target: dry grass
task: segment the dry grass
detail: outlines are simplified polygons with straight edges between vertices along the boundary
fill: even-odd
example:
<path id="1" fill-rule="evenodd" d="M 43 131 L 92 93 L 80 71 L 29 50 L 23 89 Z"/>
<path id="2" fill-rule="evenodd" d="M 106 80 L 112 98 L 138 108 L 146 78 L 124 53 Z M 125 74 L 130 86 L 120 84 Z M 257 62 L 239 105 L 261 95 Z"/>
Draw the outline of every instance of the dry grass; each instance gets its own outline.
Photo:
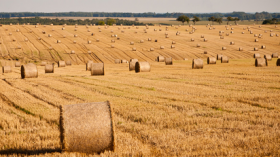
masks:
<path id="1" fill-rule="evenodd" d="M 267 67 L 255 67 L 253 56 L 255 47 L 266 45 L 267 49 L 259 49 L 258 53 L 262 56 L 278 52 L 279 48 L 279 38 L 269 36 L 264 30 L 280 31 L 269 26 L 250 26 L 254 33 L 263 34 L 263 38 L 258 43 L 254 43 L 254 34 L 241 34 L 244 26 L 234 26 L 235 33 L 227 36 L 223 40 L 219 40 L 219 30 L 230 32 L 223 26 L 216 26 L 216 30 L 210 30 L 204 26 L 196 26 L 197 30 L 192 35 L 185 31 L 189 26 L 177 28 L 169 27 L 170 38 L 165 38 L 164 31 L 153 31 L 155 27 L 150 26 L 145 34 L 140 26 L 137 36 L 135 36 L 135 27 L 128 29 L 123 33 L 115 27 L 110 27 L 99 32 L 97 27 L 90 27 L 95 36 L 91 36 L 86 27 L 79 26 L 78 30 L 74 32 L 74 26 L 68 26 L 62 31 L 60 26 L 51 26 L 35 28 L 33 26 L 4 26 L 0 28 L 1 54 L 1 65 L 13 65 L 13 73 L 0 74 L 0 154 L 4 156 L 25 154 L 43 156 L 82 156 L 86 154 L 72 153 L 61 153 L 59 126 L 59 106 L 64 105 L 94 102 L 101 102 L 109 100 L 112 104 L 116 136 L 116 152 L 103 152 L 103 156 L 222 156 L 276 156 L 280 154 L 280 125 L 279 69 L 276 65 L 277 58 L 272 58 Z M 45 66 L 38 66 L 39 78 L 21 79 L 19 67 L 14 67 L 15 63 L 6 59 L 16 57 L 23 63 L 44 60 L 51 62 L 62 60 L 71 60 L 73 65 L 62 68 L 57 68 L 53 74 L 45 74 Z M 114 64 L 115 59 L 122 59 L 129 60 L 136 57 L 139 61 L 147 61 L 151 63 L 151 72 L 136 73 L 129 70 L 129 64 Z M 90 71 L 86 71 L 85 64 L 89 60 L 96 62 L 105 62 L 106 76 L 91 76 Z M 229 63 L 223 64 L 218 60 L 216 64 L 210 65 L 206 64 L 207 57 L 216 57 L 218 53 L 229 57 Z M 202 58 L 204 62 L 203 69 L 192 69 L 192 58 Z M 172 57 L 173 65 L 166 66 L 164 62 L 154 62 L 156 56 Z M 110 47 L 112 38 L 109 30 L 114 30 L 120 39 L 116 41 L 114 50 Z M 4 31 L 6 27 L 12 30 L 19 28 L 22 32 L 13 32 L 12 38 Z M 41 33 L 43 28 L 47 33 L 54 29 L 52 39 Z M 73 33 L 78 34 L 77 44 L 73 44 Z M 97 43 L 87 44 L 87 40 L 95 41 L 96 37 L 101 41 Z M 137 51 L 132 51 L 130 41 L 134 41 Z M 176 49 L 169 48 L 172 41 L 176 41 Z M 12 49 L 20 44 L 24 49 L 18 50 Z M 205 42 L 200 38 L 202 34 L 210 41 Z M 158 42 L 147 41 L 148 38 L 158 39 Z M 14 37 L 18 39 L 16 43 L 10 41 Z M 181 31 L 181 36 L 176 36 L 177 30 Z M 70 50 L 75 50 L 76 54 L 69 54 Z M 166 47 L 163 51 L 159 49 L 161 45 Z M 227 50 L 222 51 L 221 46 L 226 46 Z M 234 41 L 236 45 L 229 45 L 230 41 Z M 55 43 L 58 39 L 63 41 L 59 44 Z M 191 42 L 190 38 L 196 38 L 195 42 Z M 24 38 L 28 38 L 29 42 L 24 42 Z M 143 43 L 138 42 L 143 39 L 147 40 Z M 243 51 L 238 51 L 239 47 L 243 47 Z M 31 28 L 34 33 L 28 33 Z M 39 36 L 43 40 L 36 40 Z M 195 46 L 201 44 L 200 49 Z M 152 46 L 155 50 L 149 51 Z M 89 49 L 92 53 L 88 54 Z M 205 49 L 208 53 L 204 54 Z"/>

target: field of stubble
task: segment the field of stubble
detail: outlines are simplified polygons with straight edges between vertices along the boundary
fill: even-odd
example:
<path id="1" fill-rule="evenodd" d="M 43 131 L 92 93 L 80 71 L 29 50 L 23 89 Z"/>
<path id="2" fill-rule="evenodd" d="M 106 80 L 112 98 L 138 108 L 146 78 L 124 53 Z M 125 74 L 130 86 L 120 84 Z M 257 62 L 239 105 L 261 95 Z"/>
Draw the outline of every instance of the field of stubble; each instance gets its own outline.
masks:
<path id="1" fill-rule="evenodd" d="M 249 33 L 243 26 L 234 26 L 234 33 L 220 40 L 219 33 L 220 29 L 228 33 L 224 26 L 216 26 L 216 30 L 209 30 L 204 26 L 196 26 L 197 30 L 194 34 L 189 34 L 186 30 L 191 31 L 189 26 L 176 28 L 171 27 L 166 31 L 164 26 L 160 32 L 158 26 L 150 27 L 145 34 L 141 26 L 138 30 L 134 27 L 118 30 L 118 26 L 106 28 L 101 27 L 99 32 L 98 26 L 87 28 L 80 26 L 76 32 L 73 26 L 66 26 L 66 30 L 61 30 L 61 26 L 51 26 L 35 28 L 31 26 L 5 26 L 0 28 L 1 65 L 13 65 L 15 58 L 23 63 L 32 62 L 38 64 L 39 77 L 30 79 L 20 79 L 20 68 L 13 67 L 13 73 L 0 74 L 0 156 L 20 156 L 24 154 L 42 156 L 85 156 L 85 154 L 73 153 L 61 153 L 59 125 L 59 106 L 80 103 L 105 101 L 109 100 L 112 104 L 114 117 L 116 148 L 115 152 L 106 152 L 100 155 L 109 156 L 256 156 L 276 156 L 280 154 L 280 99 L 279 95 L 280 87 L 280 69 L 276 65 L 276 58 L 269 61 L 267 67 L 254 68 L 253 48 L 258 46 L 261 56 L 279 51 L 279 37 L 269 37 L 269 30 L 279 34 L 279 29 L 269 26 L 250 26 L 254 34 Z M 151 72 L 143 73 L 136 73 L 128 70 L 128 64 L 113 64 L 115 58 L 124 59 L 137 58 L 141 61 L 149 61 L 151 65 Z M 41 60 L 55 63 L 59 60 L 71 60 L 74 65 L 63 68 L 55 68 L 55 74 L 45 74 L 45 67 L 40 65 Z M 89 60 L 105 63 L 105 76 L 90 76 L 90 72 L 85 70 L 85 64 Z M 206 57 L 222 54 L 229 56 L 230 60 L 228 64 L 217 61 L 217 65 L 206 65 Z M 174 64 L 169 66 L 154 61 L 157 55 L 174 58 Z M 192 58 L 202 58 L 204 62 L 204 69 L 191 69 L 191 62 Z M 111 34 L 117 34 L 121 38 L 115 43 L 111 43 Z M 255 34 L 264 34 L 258 43 L 254 42 Z M 171 41 L 176 41 L 176 49 L 170 49 Z M 148 42 L 146 38 L 158 39 L 159 42 Z M 169 32 L 170 38 L 164 38 L 165 32 Z M 266 45 L 268 49 L 260 49 L 260 45 Z M 221 46 L 227 46 L 226 52 L 221 50 Z M 174 35 L 178 30 L 182 32 L 180 36 Z M 209 40 L 204 43 L 201 35 Z M 236 45 L 229 45 L 229 41 L 234 41 Z M 92 40 L 93 44 L 87 44 L 87 40 Z M 129 41 L 134 41 L 136 45 L 130 45 Z M 137 51 L 131 51 L 131 47 L 136 47 Z M 70 54 L 70 50 L 75 50 L 76 54 Z M 158 46 L 166 46 L 161 51 Z M 237 51 L 240 46 L 245 51 Z M 77 40 L 77 44 L 72 44 L 73 40 Z M 115 44 L 115 48 L 110 48 L 111 44 Z M 147 51 L 153 47 L 156 51 Z M 208 54 L 203 54 L 204 50 L 208 50 Z M 145 43 L 138 43 L 142 38 Z M 20 45 L 22 49 L 14 49 Z M 42 34 L 42 29 L 48 33 Z M 22 32 L 15 32 L 18 28 Z M 53 37 L 46 37 L 51 33 Z M 101 42 L 94 42 L 98 38 Z M 61 40 L 60 45 L 55 42 Z M 93 51 L 89 55 L 86 51 Z M 182 58 L 189 58 L 185 62 Z M 74 33 L 79 36 L 74 38 Z M 28 42 L 23 41 L 28 37 Z M 199 43 L 201 47 L 195 47 Z M 94 31 L 95 37 L 91 35 Z M 263 32 L 268 29 L 268 33 Z M 7 34 L 12 31 L 12 35 Z M 11 41 L 15 38 L 16 42 Z M 192 37 L 195 41 L 191 42 Z"/>

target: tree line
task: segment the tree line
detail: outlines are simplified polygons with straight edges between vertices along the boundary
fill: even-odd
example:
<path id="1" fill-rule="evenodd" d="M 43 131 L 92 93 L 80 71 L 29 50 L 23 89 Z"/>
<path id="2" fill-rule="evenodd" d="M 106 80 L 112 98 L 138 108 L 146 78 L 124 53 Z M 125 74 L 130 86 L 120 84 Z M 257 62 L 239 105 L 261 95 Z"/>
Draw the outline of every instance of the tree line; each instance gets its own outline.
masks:
<path id="1" fill-rule="evenodd" d="M 167 13 L 156 13 L 152 12 L 142 13 L 127 13 L 111 12 L 113 13 L 105 12 L 68 12 L 50 13 L 28 12 L 19 12 L 3 13 L 4 12 L 0 13 L 0 18 L 21 17 L 38 17 L 36 16 L 44 17 L 48 16 L 49 17 L 161 17 L 172 18 L 176 18 L 182 15 L 186 16 L 191 17 L 195 16 L 205 21 L 212 16 L 217 18 L 228 17 L 236 17 L 240 19 L 241 20 L 251 20 L 262 21 L 266 19 L 279 18 L 280 18 L 280 13 L 257 12 L 255 13 L 236 12 L 228 13 Z"/>
<path id="2" fill-rule="evenodd" d="M 94 19 L 90 20 L 88 19 L 82 20 L 78 19 L 78 20 L 71 19 L 67 20 L 61 19 L 55 18 L 57 19 L 43 18 L 38 17 L 30 18 L 24 18 L 18 17 L 20 18 L 1 18 L 0 21 L 1 24 L 11 24 L 9 23 L 16 24 L 26 24 L 28 23 L 32 25 L 37 25 L 35 24 L 39 23 L 42 25 L 47 25 L 51 24 L 58 25 L 64 25 L 62 24 L 73 25 L 77 24 L 80 25 L 91 25 L 89 24 L 103 25 L 108 24 L 106 25 L 111 25 L 115 24 L 120 25 L 146 25 L 146 22 L 145 24 L 140 22 L 128 20 L 118 19 L 107 18 L 103 19 Z M 148 23 L 148 25 L 153 25 L 150 23 Z"/>

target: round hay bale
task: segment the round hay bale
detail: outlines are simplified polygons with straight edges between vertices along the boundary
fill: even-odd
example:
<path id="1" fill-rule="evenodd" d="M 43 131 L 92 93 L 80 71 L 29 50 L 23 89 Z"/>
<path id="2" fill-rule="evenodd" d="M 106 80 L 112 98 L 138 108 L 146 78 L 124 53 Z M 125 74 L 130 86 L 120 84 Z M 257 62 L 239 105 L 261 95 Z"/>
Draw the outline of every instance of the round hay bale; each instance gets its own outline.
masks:
<path id="1" fill-rule="evenodd" d="M 92 33 L 91 36 L 94 36 L 96 34 Z"/>
<path id="2" fill-rule="evenodd" d="M 54 64 L 48 64 L 46 65 L 45 66 L 45 73 L 54 73 Z"/>
<path id="3" fill-rule="evenodd" d="M 254 34 L 254 37 L 257 37 L 258 35 L 259 34 Z"/>
<path id="4" fill-rule="evenodd" d="M 209 40 L 205 39 L 204 38 L 204 42 L 207 42 Z"/>
<path id="5" fill-rule="evenodd" d="M 245 34 L 245 32 L 242 32 L 242 34 Z"/>
<path id="6" fill-rule="evenodd" d="M 20 67 L 21 65 L 21 63 L 19 62 L 15 62 L 15 67 Z"/>
<path id="7" fill-rule="evenodd" d="M 192 62 L 192 69 L 203 69 L 203 60 L 199 58 L 197 59 L 193 59 Z"/>
<path id="8" fill-rule="evenodd" d="M 276 37 L 279 37 L 279 34 L 276 34 Z"/>
<path id="9" fill-rule="evenodd" d="M 173 65 L 173 63 L 172 58 L 165 58 L 165 64 L 168 65 Z"/>
<path id="10" fill-rule="evenodd" d="M 156 40 L 155 38 L 155 42 L 158 42 L 157 38 Z"/>
<path id="11" fill-rule="evenodd" d="M 138 62 L 138 59 L 130 59 L 130 62 Z"/>
<path id="12" fill-rule="evenodd" d="M 97 39 L 96 38 L 96 42 L 99 42 L 101 40 Z"/>
<path id="13" fill-rule="evenodd" d="M 75 54 L 75 51 L 73 50 L 70 51 L 71 54 Z"/>
<path id="14" fill-rule="evenodd" d="M 220 36 L 220 39 L 224 39 L 224 36 Z"/>
<path id="15" fill-rule="evenodd" d="M 130 42 L 130 45 L 134 45 L 134 42 Z"/>
<path id="16" fill-rule="evenodd" d="M 194 41 L 196 40 L 193 38 L 191 38 L 192 43 Z"/>
<path id="17" fill-rule="evenodd" d="M 171 49 L 175 48 L 175 45 L 171 45 Z"/>
<path id="18" fill-rule="evenodd" d="M 231 28 L 231 30 L 234 30 L 234 28 Z"/>
<path id="19" fill-rule="evenodd" d="M 277 59 L 276 66 L 280 66 L 280 59 Z"/>
<path id="20" fill-rule="evenodd" d="M 148 41 L 152 41 L 152 39 L 150 38 L 148 38 Z"/>
<path id="21" fill-rule="evenodd" d="M 89 44 L 93 43 L 89 40 L 88 43 Z"/>
<path id="22" fill-rule="evenodd" d="M 226 47 L 222 47 L 222 50 L 226 50 L 227 48 Z"/>
<path id="23" fill-rule="evenodd" d="M 115 43 L 115 40 L 111 40 L 111 43 Z"/>
<path id="24" fill-rule="evenodd" d="M 166 59 L 162 56 L 158 56 L 157 59 L 158 62 L 164 62 L 165 60 Z"/>
<path id="25" fill-rule="evenodd" d="M 36 65 L 32 63 L 27 63 L 29 64 L 23 65 L 21 67 L 21 75 L 22 79 L 27 78 L 37 78 L 38 76 L 38 72 L 37 67 Z"/>
<path id="26" fill-rule="evenodd" d="M 128 61 L 124 59 L 120 61 L 122 62 L 120 63 L 127 63 Z"/>
<path id="27" fill-rule="evenodd" d="M 65 67 L 65 61 L 58 61 L 58 67 Z"/>
<path id="28" fill-rule="evenodd" d="M 91 32 L 90 28 L 89 30 L 88 28 L 87 32 Z"/>
<path id="29" fill-rule="evenodd" d="M 254 58 L 261 58 L 260 54 L 259 53 L 255 53 L 254 56 Z"/>
<path id="30" fill-rule="evenodd" d="M 66 66 L 71 66 L 72 64 L 70 60 L 66 61 Z"/>
<path id="31" fill-rule="evenodd" d="M 243 51 L 243 48 L 239 47 L 239 51 Z"/>
<path id="32" fill-rule="evenodd" d="M 258 42 L 260 40 L 256 39 L 255 38 L 255 42 Z"/>
<path id="33" fill-rule="evenodd" d="M 13 42 L 16 42 L 16 39 L 13 39 Z"/>
<path id="34" fill-rule="evenodd" d="M 216 58 L 214 57 L 208 57 L 207 60 L 207 64 L 216 64 Z"/>
<path id="35" fill-rule="evenodd" d="M 74 37 L 78 37 L 79 36 L 75 34 Z"/>
<path id="36" fill-rule="evenodd" d="M 76 44 L 77 43 L 74 39 L 73 43 Z"/>
<path id="37" fill-rule="evenodd" d="M 217 60 L 222 60 L 220 59 L 224 56 L 221 54 L 217 54 Z"/>
<path id="38" fill-rule="evenodd" d="M 115 46 L 113 45 L 111 45 L 111 48 L 115 48 Z"/>
<path id="39" fill-rule="evenodd" d="M 77 29 L 74 29 L 74 31 L 77 31 Z"/>
<path id="40" fill-rule="evenodd" d="M 197 44 L 197 47 L 201 47 L 200 44 Z"/>
<path id="41" fill-rule="evenodd" d="M 233 34 L 234 32 L 233 31 L 229 32 Z"/>
<path id="42" fill-rule="evenodd" d="M 132 51 L 136 51 L 136 48 L 134 47 L 133 46 Z"/>
<path id="43" fill-rule="evenodd" d="M 226 33 L 226 36 L 229 36 L 229 33 Z"/>
<path id="44" fill-rule="evenodd" d="M 63 28 L 62 26 L 62 30 L 65 30 L 64 26 Z"/>
<path id="45" fill-rule="evenodd" d="M 89 51 L 88 50 L 88 54 L 91 54 L 93 52 Z"/>
<path id="46" fill-rule="evenodd" d="M 143 72 L 150 72 L 151 68 L 150 64 L 148 63 L 150 62 L 136 62 L 135 67 L 135 71 L 136 73 Z"/>
<path id="47" fill-rule="evenodd" d="M 42 61 L 41 64 L 41 66 L 45 66 L 47 63 L 48 62 Z"/>
<path id="48" fill-rule="evenodd" d="M 169 35 L 166 35 L 165 38 L 169 38 Z"/>
<path id="49" fill-rule="evenodd" d="M 130 61 L 129 64 L 129 71 L 131 71 L 135 70 L 135 68 L 136 62 L 134 61 Z M 137 62 L 138 62 L 138 61 L 137 60 Z"/>
<path id="50" fill-rule="evenodd" d="M 174 41 L 172 41 L 172 44 L 176 44 L 176 42 Z"/>
<path id="51" fill-rule="evenodd" d="M 267 61 L 271 61 L 272 59 L 271 55 L 264 55 L 264 57 Z"/>
<path id="52" fill-rule="evenodd" d="M 232 41 L 231 40 L 230 45 L 234 45 L 236 44 Z"/>
<path id="53" fill-rule="evenodd" d="M 10 37 L 12 34 L 13 33 L 9 33 Z"/>
<path id="54" fill-rule="evenodd" d="M 144 40 L 140 40 L 140 43 L 144 43 Z"/>
<path id="55" fill-rule="evenodd" d="M 121 63 L 120 59 L 115 59 L 115 64 L 120 64 Z"/>
<path id="56" fill-rule="evenodd" d="M 52 37 L 52 35 L 50 34 L 48 34 L 48 37 Z"/>
<path id="57" fill-rule="evenodd" d="M 204 50 L 204 54 L 207 54 L 209 52 L 205 51 Z"/>
<path id="58" fill-rule="evenodd" d="M 160 49 L 164 49 L 164 46 L 160 46 Z"/>
<path id="59" fill-rule="evenodd" d="M 258 51 L 258 47 L 257 49 L 255 46 L 254 51 Z"/>
<path id="60" fill-rule="evenodd" d="M 221 59 L 221 63 L 229 63 L 229 58 L 226 56 L 222 56 Z"/>
<path id="61" fill-rule="evenodd" d="M 91 66 L 93 63 L 93 61 L 89 60 L 86 64 L 86 71 L 91 71 Z"/>
<path id="62" fill-rule="evenodd" d="M 11 66 L 2 66 L 2 73 L 8 73 L 12 72 Z"/>
<path id="63" fill-rule="evenodd" d="M 201 38 L 204 38 L 204 35 L 201 35 Z"/>
<path id="64" fill-rule="evenodd" d="M 62 150 L 68 152 L 77 152 L 91 154 L 99 154 L 105 151 L 114 151 L 115 147 L 114 127 L 112 109 L 111 105 L 109 101 L 105 102 L 96 102 L 80 104 L 67 105 L 61 106 L 60 111 L 60 126 L 61 136 Z"/>
<path id="65" fill-rule="evenodd" d="M 104 63 L 92 63 L 91 66 L 91 74 L 92 76 L 101 75 L 105 75 L 104 67 Z"/>
<path id="66" fill-rule="evenodd" d="M 278 58 L 278 53 L 273 53 L 272 56 L 272 58 Z"/>
<path id="67" fill-rule="evenodd" d="M 267 62 L 268 61 L 264 58 L 256 58 L 255 61 L 255 67 L 264 67 L 268 65 Z"/>

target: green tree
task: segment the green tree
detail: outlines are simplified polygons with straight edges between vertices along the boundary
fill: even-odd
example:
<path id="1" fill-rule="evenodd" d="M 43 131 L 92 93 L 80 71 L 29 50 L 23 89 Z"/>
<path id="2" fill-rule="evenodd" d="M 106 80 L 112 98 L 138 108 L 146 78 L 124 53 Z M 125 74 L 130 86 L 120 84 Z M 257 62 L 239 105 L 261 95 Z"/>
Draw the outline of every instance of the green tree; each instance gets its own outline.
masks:
<path id="1" fill-rule="evenodd" d="M 229 25 L 229 22 L 233 20 L 234 19 L 230 16 L 228 17 L 227 18 L 227 22 L 228 20 L 227 25 Z"/>
<path id="2" fill-rule="evenodd" d="M 193 16 L 193 20 L 192 20 L 195 26 L 196 22 L 200 21 L 200 18 L 196 16 Z"/>
<path id="3" fill-rule="evenodd" d="M 98 25 L 104 25 L 106 23 L 104 21 L 100 21 L 99 20 Z"/>
<path id="4" fill-rule="evenodd" d="M 272 18 L 273 23 L 276 25 L 277 19 L 276 18 Z"/>
<path id="5" fill-rule="evenodd" d="M 213 16 L 212 16 L 208 18 L 208 21 L 212 21 L 212 23 L 212 25 L 214 20 L 215 22 L 216 18 Z"/>
<path id="6" fill-rule="evenodd" d="M 217 18 L 216 17 L 215 22 L 218 22 L 220 25 L 222 22 L 222 18 Z"/>
<path id="7" fill-rule="evenodd" d="M 117 20 L 113 19 L 109 18 L 111 19 L 107 19 L 107 25 L 112 25 L 116 23 L 116 21 Z"/>
<path id="8" fill-rule="evenodd" d="M 237 25 L 237 21 L 241 21 L 240 20 L 238 17 L 233 19 L 235 21 L 235 25 Z"/>
<path id="9" fill-rule="evenodd" d="M 183 24 L 184 26 L 184 22 L 190 23 L 188 22 L 190 21 L 189 17 L 185 16 L 186 15 L 182 15 L 180 16 L 175 20 L 177 21 L 181 21 Z"/>

